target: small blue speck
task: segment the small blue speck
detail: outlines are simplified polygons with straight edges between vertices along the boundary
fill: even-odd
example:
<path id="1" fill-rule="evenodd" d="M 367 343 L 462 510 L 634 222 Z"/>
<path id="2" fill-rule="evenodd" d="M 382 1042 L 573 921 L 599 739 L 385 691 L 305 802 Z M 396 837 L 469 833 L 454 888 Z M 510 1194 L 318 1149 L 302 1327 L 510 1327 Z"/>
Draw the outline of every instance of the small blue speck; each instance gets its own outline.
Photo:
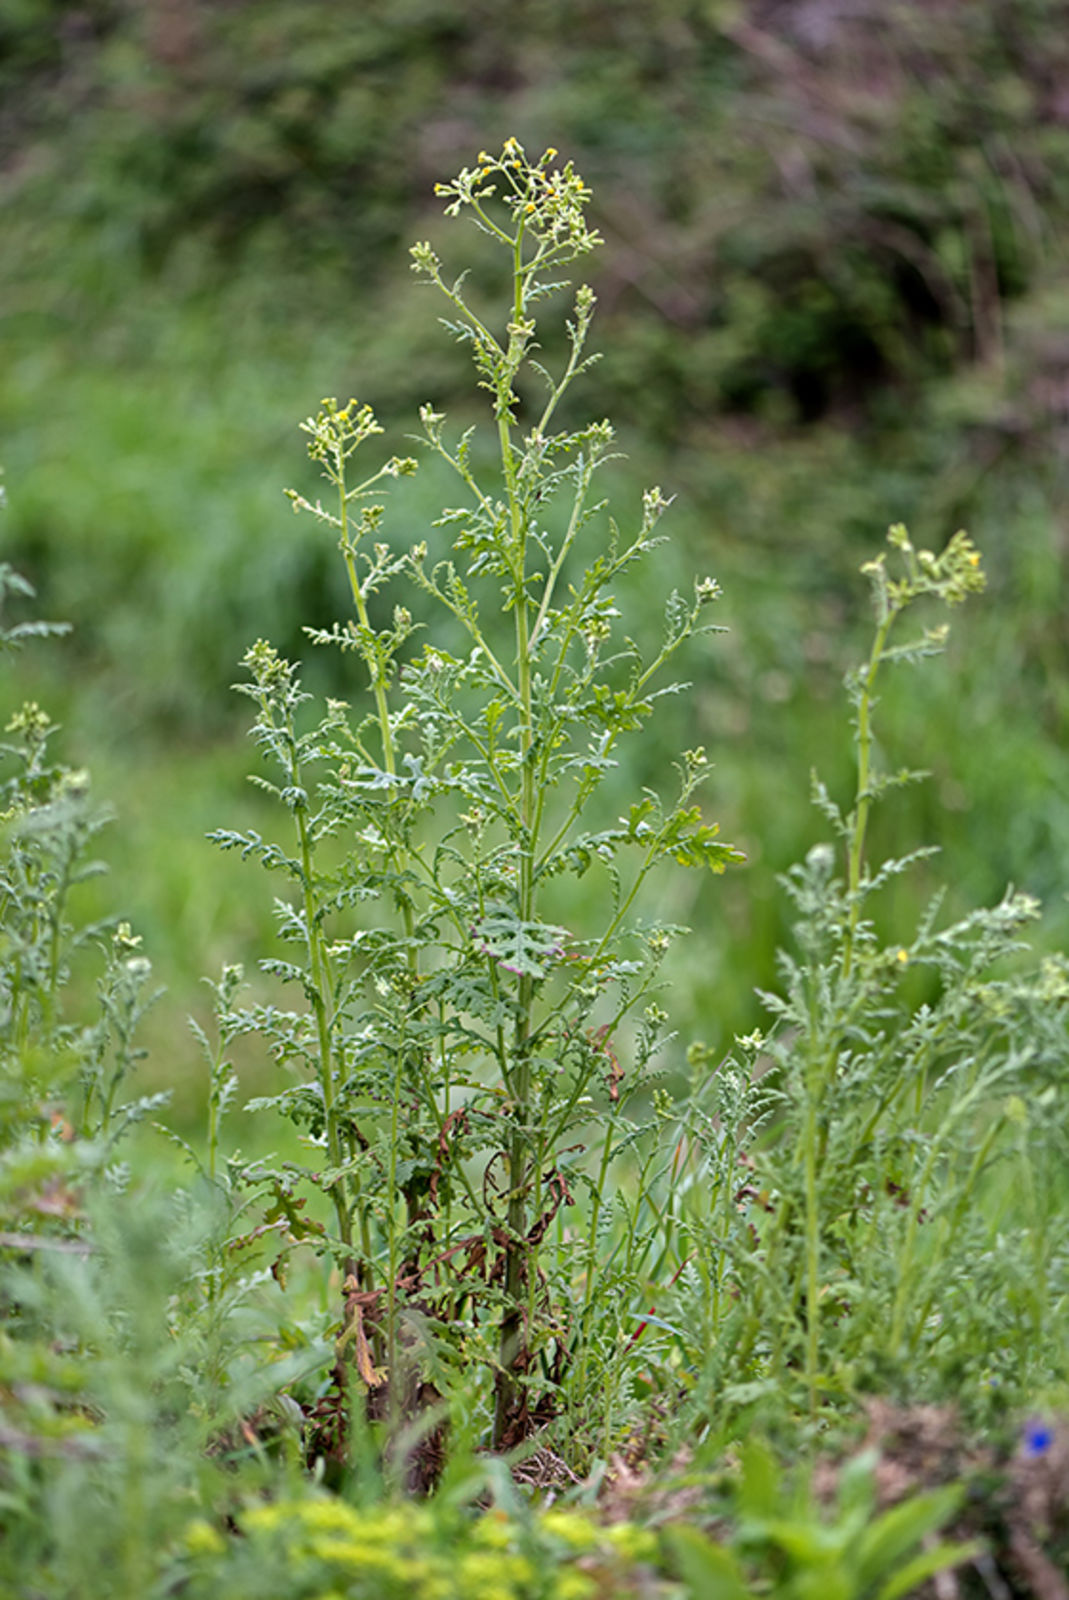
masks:
<path id="1" fill-rule="evenodd" d="M 1044 1454 L 1052 1445 L 1054 1438 L 1053 1428 L 1049 1425 L 1040 1421 L 1031 1421 L 1025 1427 L 1023 1440 L 1025 1453 L 1030 1456 L 1036 1456 Z"/>

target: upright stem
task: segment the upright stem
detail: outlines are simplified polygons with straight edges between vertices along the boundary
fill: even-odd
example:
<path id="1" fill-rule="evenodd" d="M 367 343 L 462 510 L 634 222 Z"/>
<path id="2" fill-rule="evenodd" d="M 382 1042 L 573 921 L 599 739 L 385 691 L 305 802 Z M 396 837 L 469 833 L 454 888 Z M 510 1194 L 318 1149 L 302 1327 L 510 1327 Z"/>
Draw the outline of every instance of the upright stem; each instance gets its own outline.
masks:
<path id="1" fill-rule="evenodd" d="M 208 1175 L 212 1185 L 216 1180 L 219 1137 L 219 1116 L 218 1081 L 223 1047 L 220 1043 L 210 1074 L 208 1121 Z"/>
<path id="2" fill-rule="evenodd" d="M 889 606 L 879 625 L 861 685 L 858 704 L 857 742 L 858 754 L 857 796 L 848 856 L 849 919 L 843 947 L 842 974 L 844 978 L 850 975 L 860 909 L 859 895 L 867 824 L 872 801 L 870 790 L 872 738 L 871 721 L 874 687 L 890 630 L 897 613 L 895 608 Z"/>
<path id="3" fill-rule="evenodd" d="M 335 1105 L 334 1067 L 331 1018 L 329 1014 L 326 981 L 326 963 L 323 948 L 323 932 L 318 920 L 313 883 L 312 846 L 305 812 L 302 806 L 295 813 L 301 860 L 304 910 L 313 983 L 312 1001 L 318 1041 L 320 1087 L 323 1099 L 325 1129 L 331 1166 L 336 1172 L 343 1164 L 343 1152 Z M 340 1238 L 349 1258 L 352 1250 L 352 1230 L 343 1179 L 331 1185 L 331 1196 L 335 1210 Z"/>
<path id="4" fill-rule="evenodd" d="M 820 1316 L 819 1295 L 820 1239 L 817 1197 L 816 1145 L 817 1138 L 815 1101 L 811 1092 L 808 1105 L 805 1141 L 806 1251 L 806 1374 L 811 1420 L 816 1420 Z"/>
<path id="5" fill-rule="evenodd" d="M 370 621 L 356 563 L 355 554 L 349 531 L 348 499 L 345 484 L 344 460 L 339 453 L 336 465 L 339 494 L 339 518 L 341 529 L 340 545 L 345 562 L 352 595 L 360 624 L 365 633 L 370 633 Z M 376 662 L 372 675 L 372 685 L 381 735 L 384 770 L 392 776 L 396 771 L 396 757 L 382 672 Z"/>
<path id="6" fill-rule="evenodd" d="M 396 1371 L 396 1355 L 398 1236 L 396 1209 L 396 1175 L 400 1103 L 405 1049 L 399 1045 L 393 1079 L 389 1168 L 387 1302 L 387 1369 L 391 1379 L 391 1403 L 396 1405 L 397 1395 L 393 1381 Z M 344 457 L 340 452 L 336 462 L 339 502 L 340 542 L 359 622 L 366 636 L 371 634 L 370 620 L 349 530 L 348 499 L 345 476 Z M 380 732 L 384 770 L 392 777 L 397 774 L 396 751 L 386 695 L 386 682 L 381 660 L 372 658 L 369 664 Z M 405 897 L 401 902 L 401 913 L 407 941 L 407 962 L 410 974 L 414 977 L 418 974 L 418 960 L 413 941 L 414 923 L 411 902 Z M 433 1095 L 429 1098 L 431 1110 L 436 1111 Z"/>
<path id="7" fill-rule="evenodd" d="M 533 1247 L 526 1246 L 527 1219 L 526 1180 L 531 1124 L 531 1085 L 529 1051 L 534 984 L 530 975 L 520 977 L 513 1049 L 514 1121 L 508 1147 L 509 1197 L 507 1213 L 508 1240 L 505 1267 L 506 1305 L 501 1324 L 494 1432 L 495 1447 L 503 1445 L 517 1393 L 512 1373 L 522 1347 L 524 1277 L 534 1275 Z M 520 790 L 521 848 L 519 866 L 519 917 L 529 921 L 534 913 L 534 822 L 538 798 L 533 753 L 534 740 L 530 635 L 526 581 L 526 530 L 514 473 L 509 424 L 502 405 L 498 421 L 499 443 L 510 512 L 510 533 L 515 566 L 515 611 L 517 672 L 521 717 L 520 743 L 521 765 Z M 514 260 L 514 319 L 518 323 L 523 313 L 522 228 L 516 240 Z"/>
<path id="8" fill-rule="evenodd" d="M 610 1112 L 606 1128 L 597 1180 L 593 1193 L 589 1229 L 582 1320 L 580 1326 L 581 1351 L 578 1392 L 585 1395 L 591 1317 L 597 1272 L 598 1230 L 616 1129 L 616 1117 Z M 644 1186 L 640 1186 L 640 1194 L 645 1192 Z"/>

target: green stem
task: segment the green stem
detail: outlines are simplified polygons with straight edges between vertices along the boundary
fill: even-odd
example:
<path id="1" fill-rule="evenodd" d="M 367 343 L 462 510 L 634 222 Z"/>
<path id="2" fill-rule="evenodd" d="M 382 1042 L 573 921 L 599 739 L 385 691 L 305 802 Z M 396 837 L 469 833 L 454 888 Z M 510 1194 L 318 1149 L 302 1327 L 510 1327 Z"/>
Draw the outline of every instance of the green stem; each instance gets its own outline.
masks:
<path id="1" fill-rule="evenodd" d="M 501 1321 L 494 1431 L 494 1447 L 501 1448 L 515 1407 L 516 1385 L 513 1373 L 522 1345 L 522 1301 L 525 1271 L 533 1282 L 535 1247 L 527 1245 L 527 1199 L 525 1191 L 531 1120 L 531 1084 L 529 1050 L 534 989 L 532 977 L 523 974 L 519 981 L 513 1048 L 513 1127 L 508 1146 L 509 1191 L 505 1272 L 505 1309 Z M 511 540 L 515 580 L 515 612 L 517 671 L 521 719 L 519 917 L 530 921 L 534 911 L 534 859 L 536 843 L 532 830 L 537 803 L 533 750 L 534 740 L 530 636 L 526 579 L 526 531 L 515 476 L 508 419 L 503 395 L 499 403 L 498 427 L 500 451 L 509 504 Z M 517 235 L 514 253 L 514 321 L 520 321 L 522 310 L 522 226 Z"/>
<path id="2" fill-rule="evenodd" d="M 605 1192 L 615 1130 L 615 1117 L 611 1117 L 606 1128 L 597 1180 L 592 1201 L 587 1255 L 583 1310 L 580 1331 L 582 1353 L 578 1381 L 578 1392 L 584 1394 L 588 1366 L 589 1334 L 597 1265 L 597 1235 L 603 1196 Z"/>
<path id="3" fill-rule="evenodd" d="M 896 608 L 889 606 L 878 627 L 861 687 L 858 704 L 857 742 L 858 758 L 857 796 L 852 825 L 848 861 L 849 918 L 843 946 L 842 975 L 848 977 L 852 968 L 855 941 L 860 912 L 860 887 L 866 831 L 872 800 L 870 789 L 872 742 L 871 718 L 875 683 L 890 630 L 897 614 Z"/>
<path id="4" fill-rule="evenodd" d="M 371 669 L 371 685 L 375 699 L 382 743 L 384 770 L 392 776 L 396 773 L 395 749 L 386 696 L 384 677 L 380 663 L 367 663 Z M 361 626 L 367 633 L 371 632 L 369 617 L 355 561 L 355 551 L 350 539 L 348 528 L 348 513 L 343 482 L 340 488 L 340 501 L 342 509 L 342 533 L 341 546 L 349 579 L 351 591 Z"/>
<path id="5" fill-rule="evenodd" d="M 1000 1135 L 1005 1123 L 1005 1116 L 999 1116 L 990 1126 L 970 1165 L 969 1171 L 959 1193 L 950 1219 L 941 1229 L 934 1252 L 937 1265 L 940 1259 L 942 1248 L 948 1235 L 952 1235 L 960 1224 L 966 1208 L 996 1140 Z M 938 1296 L 942 1292 L 945 1280 L 943 1274 L 939 1274 L 935 1284 L 930 1286 L 913 1321 L 913 1331 L 909 1341 L 910 1349 L 915 1352 L 922 1331 L 927 1324 Z M 910 1254 L 914 1247 L 921 1208 L 919 1195 L 911 1219 Z M 904 1331 L 904 1316 L 898 1317 L 898 1303 L 896 1300 L 896 1326 L 899 1339 Z"/>
<path id="6" fill-rule="evenodd" d="M 811 1420 L 816 1420 L 819 1344 L 819 1280 L 820 1248 L 816 1161 L 817 1128 L 816 1123 L 817 1110 L 815 1101 L 811 1095 L 807 1113 L 805 1149 L 806 1245 L 806 1370 Z"/>
<path id="7" fill-rule="evenodd" d="M 577 535 L 580 518 L 596 462 L 581 458 L 584 468 L 577 487 L 568 526 L 558 552 L 547 576 L 539 607 L 531 633 L 532 648 L 545 622 L 560 573 Z"/>
<path id="8" fill-rule="evenodd" d="M 305 811 L 301 805 L 295 811 L 301 862 L 304 910 L 312 978 L 312 1002 L 318 1040 L 319 1078 L 324 1108 L 324 1120 L 330 1163 L 335 1172 L 343 1165 L 342 1145 L 335 1103 L 334 1062 L 325 973 L 326 965 L 322 929 L 319 922 L 314 889 L 312 847 Z M 338 1179 L 331 1187 L 331 1197 L 335 1210 L 340 1238 L 347 1255 L 351 1257 L 352 1245 L 351 1219 L 346 1201 L 344 1180 Z"/>
<path id="9" fill-rule="evenodd" d="M 388 707 L 386 676 L 381 657 L 375 653 L 370 643 L 372 628 L 356 562 L 356 552 L 350 533 L 347 493 L 345 483 L 344 457 L 339 454 L 336 464 L 341 534 L 340 545 L 344 558 L 352 596 L 360 625 L 369 642 L 364 658 L 369 669 L 379 725 L 384 771 L 393 778 L 397 771 L 396 748 Z M 397 1404 L 398 1394 L 394 1379 L 396 1373 L 397 1277 L 398 1270 L 396 1168 L 399 1140 L 399 1125 L 403 1075 L 408 1051 L 402 1040 L 398 1040 L 392 1090 L 391 1127 L 387 1205 L 388 1231 L 387 1318 L 386 1339 L 391 1408 Z M 411 901 L 407 895 L 398 895 L 406 940 L 408 972 L 414 982 L 418 977 L 418 957 L 414 941 L 414 919 Z M 426 1104 L 437 1119 L 438 1113 L 433 1091 L 428 1092 L 417 1051 L 415 1058 L 416 1072 L 423 1077 Z M 392 851 L 395 867 L 400 865 L 395 847 Z"/>
<path id="10" fill-rule="evenodd" d="M 386 1201 L 388 1224 L 387 1329 L 387 1370 L 390 1378 L 389 1395 L 391 1410 L 395 1411 L 399 1398 L 397 1385 L 393 1382 L 396 1372 L 396 1312 L 398 1257 L 397 1243 L 396 1174 L 399 1139 L 399 1124 L 402 1070 L 404 1062 L 404 1048 L 399 1046 L 396 1056 L 396 1066 L 393 1085 L 390 1135 L 388 1192 Z"/>
<path id="11" fill-rule="evenodd" d="M 218 1082 L 222 1054 L 221 1049 L 217 1054 L 211 1073 L 209 1101 L 208 1142 L 208 1173 L 209 1179 L 213 1184 L 216 1178 L 219 1137 Z"/>

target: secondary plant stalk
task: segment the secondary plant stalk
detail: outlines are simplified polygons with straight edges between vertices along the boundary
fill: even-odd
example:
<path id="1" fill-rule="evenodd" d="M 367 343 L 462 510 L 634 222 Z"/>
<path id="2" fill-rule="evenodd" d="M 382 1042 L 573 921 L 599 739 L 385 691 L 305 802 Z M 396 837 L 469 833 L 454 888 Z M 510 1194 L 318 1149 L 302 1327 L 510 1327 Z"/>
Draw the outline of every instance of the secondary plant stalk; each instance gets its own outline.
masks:
<path id="1" fill-rule="evenodd" d="M 312 1002 L 317 1032 L 320 1088 L 323 1100 L 324 1120 L 329 1156 L 333 1170 L 337 1173 L 343 1164 L 343 1151 L 335 1105 L 334 1068 L 330 1018 L 328 1014 L 325 985 L 326 966 L 322 930 L 319 921 L 313 886 L 312 848 L 303 804 L 295 812 L 303 880 L 303 900 L 313 986 Z M 339 1235 L 347 1256 L 346 1275 L 353 1270 L 351 1220 L 345 1196 L 344 1179 L 339 1177 L 331 1186 L 331 1196 L 338 1224 Z"/>
<path id="2" fill-rule="evenodd" d="M 897 612 L 890 605 L 877 630 L 859 693 L 857 729 L 858 770 L 856 806 L 852 822 L 848 859 L 849 920 L 843 946 L 842 973 L 844 979 L 850 975 L 860 911 L 860 888 L 867 824 L 872 802 L 870 789 L 872 744 L 871 718 L 874 688 L 889 634 Z"/>

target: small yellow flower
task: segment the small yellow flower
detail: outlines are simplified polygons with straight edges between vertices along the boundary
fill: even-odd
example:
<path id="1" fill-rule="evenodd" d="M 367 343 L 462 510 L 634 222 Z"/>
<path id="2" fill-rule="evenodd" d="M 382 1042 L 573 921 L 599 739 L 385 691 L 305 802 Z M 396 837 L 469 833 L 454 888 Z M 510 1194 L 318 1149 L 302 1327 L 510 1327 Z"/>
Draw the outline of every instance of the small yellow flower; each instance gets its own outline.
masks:
<path id="1" fill-rule="evenodd" d="M 905 948 L 901 948 L 897 951 L 896 960 L 903 966 L 907 965 L 909 961 L 909 953 Z"/>
<path id="2" fill-rule="evenodd" d="M 981 560 L 980 552 L 976 551 L 969 552 L 968 558 L 970 565 L 974 567 L 978 567 Z"/>
<path id="3" fill-rule="evenodd" d="M 507 1518 L 494 1510 L 485 1514 L 473 1528 L 471 1537 L 473 1544 L 489 1549 L 502 1550 L 507 1549 L 513 1537 L 512 1527 Z"/>
<path id="4" fill-rule="evenodd" d="M 185 1533 L 185 1544 L 187 1552 L 192 1556 L 211 1556 L 225 1553 L 226 1545 L 224 1539 L 217 1529 L 204 1519 L 196 1519 L 187 1526 Z"/>
<path id="5" fill-rule="evenodd" d="M 525 209 L 527 214 L 531 214 L 536 211 L 536 207 L 533 202 L 529 202 Z"/>
<path id="6" fill-rule="evenodd" d="M 558 153 L 557 149 L 553 147 L 549 147 L 546 152 L 546 159 L 554 159 Z"/>
<path id="7" fill-rule="evenodd" d="M 590 1521 L 580 1513 L 564 1509 L 551 1509 L 542 1515 L 540 1522 L 541 1531 L 562 1542 L 575 1552 L 591 1551 L 597 1543 L 597 1533 Z"/>
<path id="8" fill-rule="evenodd" d="M 552 1593 L 553 1600 L 590 1600 L 598 1593 L 598 1586 L 594 1578 L 573 1568 L 560 1569 L 555 1577 L 554 1586 Z"/>
<path id="9" fill-rule="evenodd" d="M 484 1600 L 517 1600 L 517 1592 L 531 1583 L 535 1574 L 531 1564 L 523 1557 L 491 1551 L 470 1551 L 461 1556 L 457 1564 L 456 1571 L 461 1592 L 467 1594 L 477 1594 Z"/>
<path id="10" fill-rule="evenodd" d="M 657 1552 L 657 1539 L 650 1530 L 626 1522 L 613 1525 L 605 1530 L 605 1539 L 618 1555 L 631 1562 L 651 1562 L 655 1560 Z"/>

